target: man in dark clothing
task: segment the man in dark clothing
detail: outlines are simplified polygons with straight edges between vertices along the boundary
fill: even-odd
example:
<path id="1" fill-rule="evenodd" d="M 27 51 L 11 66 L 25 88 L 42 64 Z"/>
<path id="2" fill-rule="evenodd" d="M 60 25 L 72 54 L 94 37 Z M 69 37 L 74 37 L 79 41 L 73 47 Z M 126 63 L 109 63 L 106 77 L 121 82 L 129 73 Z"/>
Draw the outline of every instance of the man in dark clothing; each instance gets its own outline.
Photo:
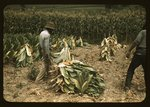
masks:
<path id="1" fill-rule="evenodd" d="M 135 69 L 140 65 L 142 65 L 142 66 L 144 70 L 145 73 L 145 70 L 146 66 L 145 68 L 146 62 L 145 58 L 146 56 L 146 31 L 144 26 L 144 29 L 140 31 L 133 43 L 131 45 L 128 51 L 127 52 L 126 57 L 129 58 L 132 50 L 133 49 L 136 47 L 136 50 L 133 57 L 128 69 L 125 83 L 125 88 L 124 86 L 125 91 L 129 90 L 131 86 L 131 82 L 134 74 Z"/>

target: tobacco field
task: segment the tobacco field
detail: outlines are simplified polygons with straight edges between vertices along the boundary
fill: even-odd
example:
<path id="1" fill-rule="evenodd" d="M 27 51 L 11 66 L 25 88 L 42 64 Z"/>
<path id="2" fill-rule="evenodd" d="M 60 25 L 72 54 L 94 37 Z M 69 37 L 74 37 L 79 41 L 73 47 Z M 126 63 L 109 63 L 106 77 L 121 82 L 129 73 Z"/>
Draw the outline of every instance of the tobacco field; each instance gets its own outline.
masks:
<path id="1" fill-rule="evenodd" d="M 114 5 L 109 8 L 104 5 L 47 5 L 43 6 L 29 5 L 21 6 L 19 5 L 15 6 L 11 5 L 4 8 L 3 43 L 3 99 L 9 102 L 82 102 L 99 102 L 97 103 L 106 102 L 142 102 L 146 96 L 146 89 L 143 70 L 140 65 L 136 70 L 132 82 L 132 86 L 130 92 L 125 92 L 123 89 L 128 67 L 131 61 L 132 56 L 128 60 L 125 56 L 127 50 L 129 46 L 143 26 L 146 20 L 145 17 L 146 13 L 144 7 L 137 5 Z M 39 50 L 39 35 L 48 20 L 54 22 L 56 28 L 51 35 L 50 42 L 50 51 L 49 55 L 51 56 L 52 64 L 49 74 L 41 83 L 35 83 L 35 79 L 39 71 L 43 70 L 44 65 L 43 58 Z"/>

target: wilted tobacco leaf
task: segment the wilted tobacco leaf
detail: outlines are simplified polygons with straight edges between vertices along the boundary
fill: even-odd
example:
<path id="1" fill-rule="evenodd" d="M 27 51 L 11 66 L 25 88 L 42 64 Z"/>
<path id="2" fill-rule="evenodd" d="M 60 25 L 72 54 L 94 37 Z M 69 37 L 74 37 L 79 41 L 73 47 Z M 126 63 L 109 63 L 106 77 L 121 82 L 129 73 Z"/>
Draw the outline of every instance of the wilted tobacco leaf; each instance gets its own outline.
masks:
<path id="1" fill-rule="evenodd" d="M 29 56 L 33 55 L 30 53 L 32 53 L 31 49 L 28 44 L 25 44 L 25 48 L 28 56 Z"/>
<path id="2" fill-rule="evenodd" d="M 89 83 L 91 80 L 93 76 L 94 75 L 89 75 L 88 80 L 83 83 L 82 87 L 82 91 L 80 92 L 84 93 L 84 92 L 88 87 Z"/>
<path id="3" fill-rule="evenodd" d="M 68 73 L 63 67 L 60 67 L 60 71 L 63 76 L 63 77 L 68 79 L 69 78 L 69 74 Z"/>
<path id="4" fill-rule="evenodd" d="M 65 83 L 69 85 L 70 84 L 70 80 L 66 78 L 64 78 Z"/>
<path id="5" fill-rule="evenodd" d="M 78 90 L 81 90 L 81 88 L 80 84 L 78 80 L 73 78 L 70 78 L 70 79 L 75 85 Z"/>

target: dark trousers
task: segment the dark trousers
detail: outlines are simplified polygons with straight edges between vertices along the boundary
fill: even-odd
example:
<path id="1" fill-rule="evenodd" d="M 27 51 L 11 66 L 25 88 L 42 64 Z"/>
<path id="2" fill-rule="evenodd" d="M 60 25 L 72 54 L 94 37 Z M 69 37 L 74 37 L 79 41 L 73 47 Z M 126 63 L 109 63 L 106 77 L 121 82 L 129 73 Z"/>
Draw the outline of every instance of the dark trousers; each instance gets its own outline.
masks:
<path id="1" fill-rule="evenodd" d="M 44 60 L 45 71 L 46 75 L 48 75 L 49 67 L 51 63 L 49 58 L 48 55 L 44 55 L 46 56 L 43 56 Z"/>
<path id="2" fill-rule="evenodd" d="M 140 65 L 142 65 L 142 66 L 144 70 L 144 74 L 145 72 L 145 67 L 146 63 L 145 59 L 145 55 L 136 55 L 136 53 L 133 57 L 128 69 L 126 78 L 125 85 L 126 86 L 130 88 L 132 79 L 134 74 L 135 69 Z"/>

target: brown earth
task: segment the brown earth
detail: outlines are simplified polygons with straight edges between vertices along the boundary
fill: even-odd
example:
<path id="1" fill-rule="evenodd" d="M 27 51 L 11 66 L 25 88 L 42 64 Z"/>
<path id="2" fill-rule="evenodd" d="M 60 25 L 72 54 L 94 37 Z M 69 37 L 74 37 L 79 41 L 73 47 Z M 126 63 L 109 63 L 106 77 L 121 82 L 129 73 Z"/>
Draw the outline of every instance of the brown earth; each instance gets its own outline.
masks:
<path id="1" fill-rule="evenodd" d="M 142 68 L 141 66 L 137 68 L 132 81 L 132 87 L 130 92 L 125 92 L 123 89 L 124 82 L 125 80 L 126 74 L 130 61 L 130 59 L 125 59 L 125 54 L 124 54 L 126 49 L 122 49 L 117 50 L 116 54 L 113 58 L 113 62 L 101 61 L 99 59 L 99 55 L 100 49 L 98 45 L 89 45 L 91 46 L 79 47 L 71 51 L 76 55 L 75 59 L 79 60 L 89 65 L 93 66 L 97 71 L 104 79 L 106 85 L 106 89 L 105 89 L 103 94 L 98 98 L 91 97 L 87 95 L 79 96 L 81 95 L 76 94 L 56 93 L 53 91 L 47 88 L 48 86 L 46 82 L 40 84 L 36 84 L 35 82 L 28 79 L 27 76 L 28 72 L 30 71 L 30 67 L 18 68 L 16 68 L 9 64 L 10 65 L 3 65 L 3 86 L 4 90 L 3 92 L 3 96 L 6 101 L 13 102 L 141 102 L 145 99 L 146 95 L 145 88 L 144 73 L 142 72 Z M 43 66 L 43 62 L 41 61 L 37 61 L 39 62 L 35 62 L 35 63 L 39 68 L 41 70 Z"/>

